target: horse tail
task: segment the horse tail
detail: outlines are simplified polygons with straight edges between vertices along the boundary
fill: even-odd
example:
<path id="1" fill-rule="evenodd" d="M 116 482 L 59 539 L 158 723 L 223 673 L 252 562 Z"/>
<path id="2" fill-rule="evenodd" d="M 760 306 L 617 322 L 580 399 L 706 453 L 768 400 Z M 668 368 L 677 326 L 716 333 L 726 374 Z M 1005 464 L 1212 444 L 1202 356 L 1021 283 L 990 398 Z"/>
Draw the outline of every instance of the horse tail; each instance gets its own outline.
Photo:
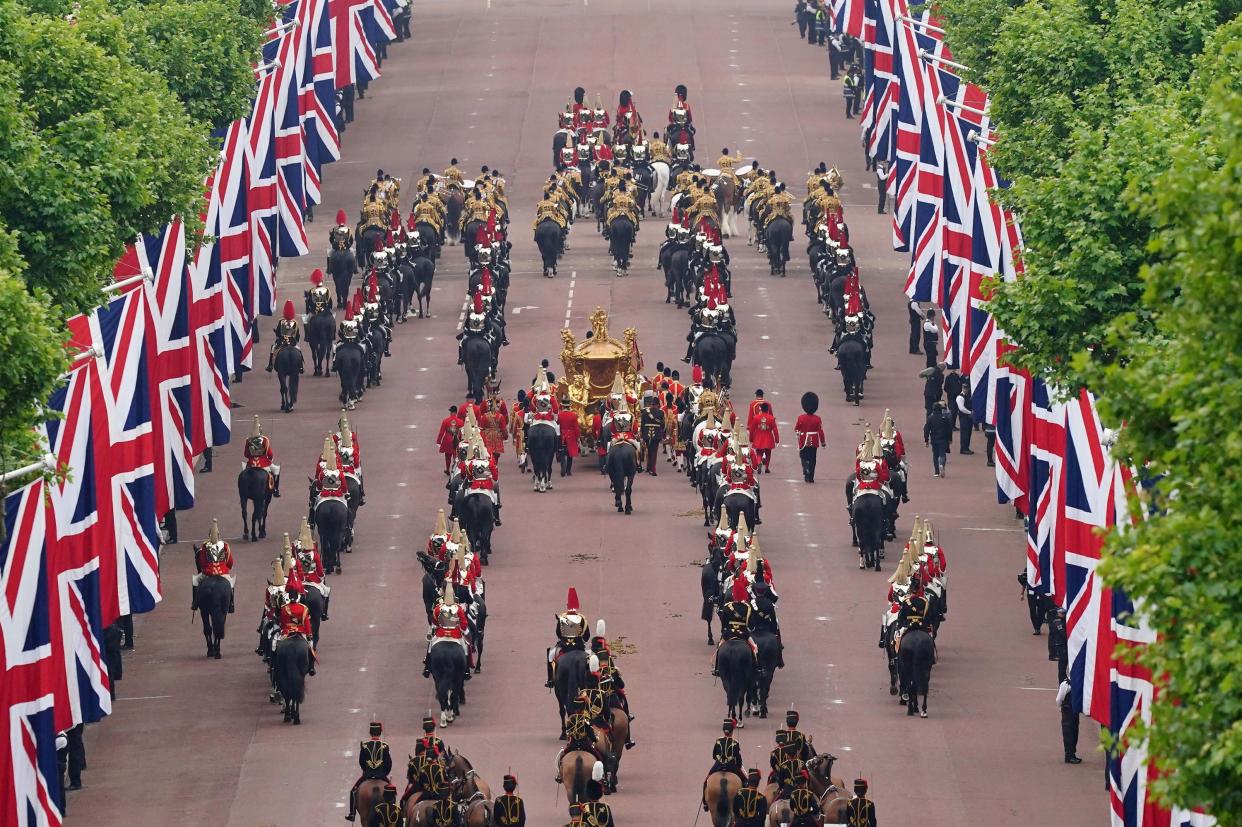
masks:
<path id="1" fill-rule="evenodd" d="M 585 770 L 584 763 L 581 756 L 575 758 L 575 762 L 572 788 L 571 793 L 571 804 L 581 802 L 585 797 Z"/>
<path id="2" fill-rule="evenodd" d="M 727 776 L 722 775 L 718 783 L 718 795 L 715 805 L 713 817 L 713 824 L 721 826 L 728 824 L 728 820 L 731 812 L 731 805 L 730 798 L 728 794 L 728 780 Z"/>

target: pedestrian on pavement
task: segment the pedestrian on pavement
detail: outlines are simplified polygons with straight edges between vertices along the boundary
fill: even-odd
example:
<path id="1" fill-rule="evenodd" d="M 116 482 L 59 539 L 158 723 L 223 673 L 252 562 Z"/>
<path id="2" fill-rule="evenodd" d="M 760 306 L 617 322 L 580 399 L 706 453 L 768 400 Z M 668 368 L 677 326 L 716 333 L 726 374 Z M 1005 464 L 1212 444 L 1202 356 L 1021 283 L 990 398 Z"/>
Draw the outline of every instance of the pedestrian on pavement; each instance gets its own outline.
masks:
<path id="1" fill-rule="evenodd" d="M 958 414 L 959 448 L 959 453 L 963 455 L 972 455 L 975 453 L 969 448 L 974 427 L 973 412 L 970 406 L 970 387 L 968 382 L 964 382 L 955 400 Z"/>
<path id="2" fill-rule="evenodd" d="M 773 449 L 779 442 L 780 438 L 776 420 L 767 402 L 761 402 L 757 412 L 748 425 L 748 433 L 752 447 L 758 455 L 762 464 L 761 473 L 770 473 L 770 465 Z"/>
<path id="3" fill-rule="evenodd" d="M 340 93 L 340 102 L 345 124 L 353 123 L 355 118 L 354 108 L 355 96 L 355 89 L 352 84 L 343 88 Z"/>
<path id="4" fill-rule="evenodd" d="M 1079 717 L 1072 707 L 1072 686 L 1067 676 L 1060 683 L 1056 697 L 1056 703 L 1061 712 L 1061 726 L 1062 730 L 1065 764 L 1081 764 L 1082 760 L 1076 753 L 1079 730 Z"/>
<path id="5" fill-rule="evenodd" d="M 923 338 L 923 347 L 926 358 L 926 366 L 931 367 L 937 364 L 939 341 L 939 330 L 936 320 L 936 313 L 935 308 L 926 310 L 922 328 Z"/>
<path id="6" fill-rule="evenodd" d="M 921 355 L 922 351 L 920 347 L 922 330 L 923 311 L 918 301 L 908 301 L 909 342 L 908 346 L 910 355 Z"/>
<path id="7" fill-rule="evenodd" d="M 956 367 L 947 367 L 943 389 L 947 407 L 956 428 L 958 420 L 958 408 L 957 401 L 962 389 L 963 379 Z"/>
<path id="8" fill-rule="evenodd" d="M 213 467 L 213 450 L 211 447 L 207 447 L 202 454 L 203 464 L 198 473 L 208 474 L 206 473 L 212 473 Z"/>
<path id="9" fill-rule="evenodd" d="M 808 391 L 802 395 L 801 403 L 804 413 L 795 421 L 795 426 L 804 481 L 808 483 L 814 483 L 814 479 L 818 448 L 827 445 L 821 418 L 816 415 L 819 403 L 818 396 L 813 392 Z"/>
<path id="10" fill-rule="evenodd" d="M 934 472 L 934 477 L 942 478 L 947 475 L 947 457 L 951 444 L 953 431 L 952 420 L 943 401 L 936 401 L 926 421 L 923 432 L 925 444 L 931 447 Z"/>
<path id="11" fill-rule="evenodd" d="M 994 425 L 986 421 L 980 425 L 982 432 L 985 438 L 986 462 L 987 467 L 995 467 L 995 455 L 996 429 Z"/>
<path id="12" fill-rule="evenodd" d="M 115 622 L 104 629 L 103 637 L 104 647 L 104 655 L 109 677 L 111 699 L 115 700 L 117 682 L 123 678 L 123 663 L 121 645 L 122 639 L 124 634 L 119 623 Z"/>
<path id="13" fill-rule="evenodd" d="M 943 393 L 945 363 L 940 363 L 934 366 L 926 368 L 919 372 L 918 376 L 925 379 L 924 394 L 925 412 L 930 414 L 935 404 L 940 401 Z"/>
<path id="14" fill-rule="evenodd" d="M 862 134 L 861 143 L 864 155 L 865 167 L 867 171 L 873 170 L 876 165 L 875 159 L 873 159 L 869 152 L 870 141 L 874 130 L 872 126 L 867 126 Z"/>
<path id="15" fill-rule="evenodd" d="M 877 160 L 875 166 L 875 171 L 877 182 L 878 197 L 877 214 L 884 214 L 886 210 L 889 167 L 889 162 L 886 160 Z"/>

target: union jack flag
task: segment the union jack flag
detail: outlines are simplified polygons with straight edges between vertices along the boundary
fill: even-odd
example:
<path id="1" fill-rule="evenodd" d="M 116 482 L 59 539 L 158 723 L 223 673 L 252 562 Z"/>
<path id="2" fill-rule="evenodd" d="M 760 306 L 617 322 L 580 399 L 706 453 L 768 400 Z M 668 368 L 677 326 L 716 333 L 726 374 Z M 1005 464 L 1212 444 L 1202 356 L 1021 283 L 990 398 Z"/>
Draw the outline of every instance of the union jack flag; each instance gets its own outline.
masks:
<path id="1" fill-rule="evenodd" d="M 396 28 L 391 16 L 391 11 L 387 3 L 380 0 L 367 0 L 358 7 L 358 16 L 362 23 L 363 30 L 367 40 L 373 47 L 396 39 Z"/>
<path id="2" fill-rule="evenodd" d="M 336 56 L 335 77 L 336 89 L 343 89 L 352 84 L 378 79 L 380 75 L 378 60 L 365 32 L 359 10 L 371 4 L 372 0 L 329 0 L 333 27 L 334 52 Z"/>
<path id="3" fill-rule="evenodd" d="M 222 301 L 225 334 L 223 343 L 227 373 L 234 374 L 250 369 L 253 363 L 254 291 L 251 287 L 255 270 L 251 260 L 253 239 L 249 207 L 249 167 L 246 155 L 248 143 L 246 121 L 238 120 L 231 125 L 225 135 L 221 163 L 214 178 L 215 188 L 209 203 L 209 218 L 214 214 L 215 242 L 206 261 L 205 274 L 209 283 L 219 278 Z M 204 260 L 203 251 L 199 252 L 200 263 Z"/>
<path id="4" fill-rule="evenodd" d="M 1055 391 L 1041 379 L 1033 378 L 1028 410 L 1030 452 L 1028 493 L 1030 508 L 1027 517 L 1027 576 L 1030 587 L 1049 595 L 1056 606 L 1065 607 L 1064 558 L 1064 529 L 1063 525 L 1065 496 L 1064 470 L 1066 447 L 1066 404 L 1055 400 Z"/>
<path id="5" fill-rule="evenodd" d="M 0 762 L 0 821 L 20 827 L 58 827 L 62 822 L 63 794 L 56 754 L 55 707 L 67 704 L 63 688 L 57 693 L 52 635 L 52 615 L 45 538 L 47 522 L 44 481 L 37 480 L 4 498 L 5 539 L 0 545 L 0 661 L 4 671 L 0 678 L 0 708 L 4 712 L 9 746 L 7 760 Z"/>
<path id="6" fill-rule="evenodd" d="M 340 140 L 334 123 L 335 105 L 335 61 L 332 46 L 332 25 L 328 0 L 305 0 L 311 7 L 310 16 L 311 22 L 299 62 L 299 108 L 302 120 L 304 142 L 306 195 L 309 202 L 318 204 L 321 200 L 321 171 L 323 166 L 340 159 Z"/>
<path id="7" fill-rule="evenodd" d="M 291 0 L 285 7 L 284 22 L 292 27 L 279 35 L 275 76 L 270 89 L 275 98 L 273 105 L 273 122 L 275 130 L 272 140 L 276 161 L 277 219 L 275 226 L 276 258 L 301 256 L 309 252 L 303 217 L 307 205 L 305 177 L 305 139 L 300 108 L 301 87 L 299 77 L 308 34 L 313 28 L 310 16 L 314 6 L 310 0 Z M 273 261 L 273 287 L 275 265 Z"/>
<path id="8" fill-rule="evenodd" d="M 862 37 L 864 32 L 864 0 L 833 0 L 829 9 L 832 28 L 835 32 L 845 33 L 857 38 Z"/>
<path id="9" fill-rule="evenodd" d="M 1030 513 L 1027 494 L 1030 445 L 1030 433 L 1027 423 L 1027 409 L 1030 404 L 1031 380 L 1029 373 L 1007 363 L 1006 356 L 1018 348 L 1000 339 L 997 343 L 997 359 L 995 369 L 994 415 L 993 422 L 996 428 L 995 454 L 998 502 L 1012 502 L 1021 513 Z"/>
<path id="10" fill-rule="evenodd" d="M 944 40 L 909 20 L 898 19 L 894 64 L 900 88 L 896 124 L 896 169 L 893 220 L 893 249 L 912 252 L 912 270 L 906 288 L 907 295 L 917 301 L 936 301 L 939 297 L 939 213 L 942 190 L 941 180 L 943 139 L 939 133 L 939 118 L 935 111 L 939 92 L 933 72 L 929 71 L 920 57 L 922 49 L 938 56 Z M 904 0 L 897 0 L 894 15 L 898 18 L 909 15 Z M 926 23 L 931 16 L 925 11 L 919 23 Z"/>
<path id="11" fill-rule="evenodd" d="M 897 19 L 892 0 L 865 0 L 865 46 L 864 57 L 867 91 L 862 112 L 861 126 L 865 135 L 870 128 L 870 138 L 867 149 L 870 157 L 875 160 L 893 161 L 896 147 L 896 111 L 900 94 L 900 82 L 895 72 L 897 41 Z"/>

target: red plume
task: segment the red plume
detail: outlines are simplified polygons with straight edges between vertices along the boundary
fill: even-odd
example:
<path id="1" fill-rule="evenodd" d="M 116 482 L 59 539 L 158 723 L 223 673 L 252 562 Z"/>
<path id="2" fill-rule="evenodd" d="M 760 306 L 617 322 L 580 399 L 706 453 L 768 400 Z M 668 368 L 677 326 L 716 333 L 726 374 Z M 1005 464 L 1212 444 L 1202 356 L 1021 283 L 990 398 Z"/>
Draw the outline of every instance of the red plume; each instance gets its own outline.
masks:
<path id="1" fill-rule="evenodd" d="M 368 285 L 369 290 L 373 292 L 378 289 L 378 282 L 375 268 L 373 267 L 369 276 Z"/>
<path id="2" fill-rule="evenodd" d="M 567 611 L 579 611 L 580 607 L 579 599 L 575 587 L 569 587 L 567 595 L 566 608 Z"/>
<path id="3" fill-rule="evenodd" d="M 490 269 L 485 267 L 483 270 L 481 280 L 481 291 L 485 294 L 489 294 L 493 293 L 492 286 Z"/>
<path id="4" fill-rule="evenodd" d="M 707 299 L 707 304 L 706 306 L 708 310 L 713 310 L 713 311 L 717 309 L 717 304 L 715 296 L 713 292 L 709 292 Z"/>
<path id="5" fill-rule="evenodd" d="M 694 365 L 692 371 L 692 380 L 694 384 L 700 384 L 703 380 L 703 368 L 699 365 Z"/>
<path id="6" fill-rule="evenodd" d="M 473 312 L 476 314 L 483 314 L 483 307 L 482 294 L 477 292 L 473 295 Z"/>
<path id="7" fill-rule="evenodd" d="M 296 313 L 293 302 L 290 300 L 286 300 L 283 309 L 283 318 L 286 320 L 294 320 Z"/>
<path id="8" fill-rule="evenodd" d="M 860 292 L 859 279 L 857 271 L 854 271 L 847 275 L 847 276 L 844 288 L 845 292 Z"/>
<path id="9" fill-rule="evenodd" d="M 389 230 L 386 236 L 386 246 L 390 247 L 394 246 L 394 240 L 393 231 Z M 400 225 L 398 220 L 397 227 L 399 228 Z"/>
<path id="10" fill-rule="evenodd" d="M 409 217 L 407 221 L 407 228 L 411 231 L 415 230 L 416 224 L 415 218 L 413 210 L 411 210 Z"/>
<path id="11" fill-rule="evenodd" d="M 496 239 L 497 214 L 495 208 L 492 208 L 489 213 L 486 227 L 489 240 L 490 239 Z"/>
<path id="12" fill-rule="evenodd" d="M 383 242 L 380 238 L 375 238 L 373 245 L 373 249 L 377 252 L 382 251 L 383 247 Z"/>
<path id="13" fill-rule="evenodd" d="M 739 573 L 733 580 L 732 591 L 732 600 L 735 602 L 746 602 L 748 597 L 747 586 L 744 576 Z"/>
<path id="14" fill-rule="evenodd" d="M 398 210 L 394 208 L 391 212 L 389 218 L 391 227 L 400 227 L 400 219 Z"/>
<path id="15" fill-rule="evenodd" d="M 311 282 L 315 287 L 321 286 L 324 280 L 324 275 L 321 269 L 316 268 L 311 275 Z"/>
<path id="16" fill-rule="evenodd" d="M 851 292 L 848 296 L 845 311 L 846 315 L 859 315 L 862 311 L 862 305 L 858 292 Z"/>
<path id="17" fill-rule="evenodd" d="M 353 305 L 351 303 L 346 305 L 344 319 L 351 322 L 354 318 Z"/>
<path id="18" fill-rule="evenodd" d="M 299 573 L 297 567 L 293 567 L 287 576 L 286 585 L 286 591 L 301 595 L 305 595 L 305 588 Z"/>
<path id="19" fill-rule="evenodd" d="M 336 220 L 338 225 L 342 225 L 347 223 L 347 217 L 346 213 L 344 209 L 338 209 L 336 216 Z"/>

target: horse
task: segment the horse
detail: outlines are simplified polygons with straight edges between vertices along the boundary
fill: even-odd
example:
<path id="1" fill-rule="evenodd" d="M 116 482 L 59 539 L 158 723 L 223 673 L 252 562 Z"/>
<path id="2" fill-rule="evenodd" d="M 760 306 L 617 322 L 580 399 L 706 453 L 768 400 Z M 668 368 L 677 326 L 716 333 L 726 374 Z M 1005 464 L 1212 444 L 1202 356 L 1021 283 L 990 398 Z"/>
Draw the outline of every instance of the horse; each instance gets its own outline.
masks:
<path id="1" fill-rule="evenodd" d="M 854 337 L 849 337 L 840 342 L 837 352 L 837 359 L 844 386 L 847 403 L 852 402 L 858 407 L 863 397 L 863 385 L 866 374 L 867 357 L 865 344 L 859 339 Z"/>
<path id="2" fill-rule="evenodd" d="M 336 336 L 336 324 L 331 311 L 325 311 L 313 314 L 307 321 L 306 327 L 307 339 L 311 352 L 315 376 L 330 376 L 332 344 Z"/>
<path id="3" fill-rule="evenodd" d="M 381 243 L 386 239 L 387 230 L 380 226 L 371 226 L 364 228 L 359 228 L 356 233 L 357 242 L 355 246 L 357 268 L 364 269 L 369 265 L 371 256 L 375 249 L 375 243 L 378 239 Z"/>
<path id="4" fill-rule="evenodd" d="M 433 258 L 421 254 L 413 256 L 407 264 L 410 269 L 408 287 L 413 297 L 417 299 L 417 310 L 418 318 L 427 318 L 430 314 L 430 303 L 433 281 L 435 273 L 435 266 Z"/>
<path id="5" fill-rule="evenodd" d="M 741 780 L 736 773 L 721 771 L 710 774 L 707 778 L 704 793 L 704 797 L 713 827 L 730 827 L 734 824 L 732 812 L 732 801 L 741 789 Z"/>
<path id="6" fill-rule="evenodd" d="M 768 700 L 780 653 L 780 641 L 774 633 L 757 629 L 751 636 L 757 648 L 759 669 L 755 673 L 752 684 L 747 695 L 747 713 L 756 714 L 760 718 L 768 718 Z"/>
<path id="7" fill-rule="evenodd" d="M 813 793 L 819 798 L 825 824 L 844 824 L 846 808 L 851 797 L 842 778 L 832 775 L 832 769 L 837 757 L 827 753 L 820 753 L 806 762 L 806 769 L 809 775 L 808 785 Z"/>
<path id="8" fill-rule="evenodd" d="M 221 659 L 220 644 L 225 636 L 225 625 L 232 595 L 232 589 L 227 579 L 218 575 L 203 578 L 197 588 L 197 601 L 201 619 L 203 632 L 207 645 L 207 656 L 216 659 Z"/>
<path id="9" fill-rule="evenodd" d="M 793 235 L 792 224 L 787 218 L 777 217 L 769 221 L 764 231 L 770 265 L 770 274 L 786 276 L 786 264 L 789 260 L 789 246 Z"/>
<path id="10" fill-rule="evenodd" d="M 336 305 L 338 309 L 344 308 L 346 301 L 350 294 L 350 286 L 353 276 L 358 270 L 357 262 L 353 253 L 347 249 L 333 249 L 329 254 L 326 262 L 328 272 L 332 278 L 335 286 Z"/>
<path id="11" fill-rule="evenodd" d="M 292 412 L 297 401 L 300 376 L 303 370 L 303 356 L 298 346 L 287 346 L 279 349 L 274 360 L 275 370 L 278 376 L 281 396 L 281 412 Z"/>
<path id="12" fill-rule="evenodd" d="M 720 506 L 724 511 L 730 528 L 736 530 L 740 515 L 745 514 L 748 526 L 753 527 L 757 524 L 757 508 L 755 499 L 742 491 L 734 491 L 725 494 L 720 499 Z M 719 509 L 717 509 L 717 519 L 719 519 Z"/>
<path id="13" fill-rule="evenodd" d="M 872 568 L 880 572 L 880 560 L 883 547 L 886 518 L 883 497 L 878 494 L 866 494 L 854 498 L 850 506 L 851 524 L 854 536 L 854 545 L 859 546 L 860 568 Z"/>
<path id="14" fill-rule="evenodd" d="M 331 499 L 321 502 L 313 508 L 309 520 L 310 524 L 315 528 L 318 535 L 325 573 L 341 573 L 340 556 L 346 545 L 348 534 L 348 505 L 340 500 Z"/>
<path id="15" fill-rule="evenodd" d="M 690 276 L 689 253 L 685 245 L 679 244 L 668 253 L 666 262 L 662 262 L 665 276 L 666 296 L 665 304 L 675 300 L 678 309 L 684 308 L 688 301 L 687 297 L 690 292 Z"/>
<path id="16" fill-rule="evenodd" d="M 534 233 L 534 240 L 542 257 L 543 275 L 550 278 L 556 275 L 556 267 L 560 256 L 561 240 L 561 226 L 551 218 L 544 218 L 536 227 Z"/>
<path id="17" fill-rule="evenodd" d="M 469 761 L 459 753 L 455 753 L 449 759 L 446 774 L 455 788 L 454 797 L 459 803 L 463 827 L 492 827 L 493 806 L 492 793 L 490 786 L 477 772 Z"/>
<path id="18" fill-rule="evenodd" d="M 491 537 L 495 524 L 495 506 L 490 496 L 485 493 L 459 495 L 456 512 L 462 529 L 466 534 L 471 548 L 478 554 L 483 565 L 488 565 L 491 549 Z"/>
<path id="19" fill-rule="evenodd" d="M 637 164 L 634 169 L 634 181 L 637 186 L 634 197 L 639 207 L 640 215 L 646 216 L 648 212 L 651 196 L 655 183 L 655 175 L 650 165 L 646 164 Z"/>
<path id="20" fill-rule="evenodd" d="M 591 780 L 593 767 L 599 761 L 594 755 L 585 751 L 576 750 L 568 751 L 561 757 L 559 769 L 562 781 L 567 797 L 571 804 L 585 801 L 587 783 Z"/>
<path id="21" fill-rule="evenodd" d="M 312 647 L 317 649 L 320 637 L 319 632 L 326 606 L 326 598 L 316 585 L 307 583 L 302 601 L 307 608 L 312 630 L 311 639 Z M 314 674 L 313 665 L 310 674 Z"/>
<path id="22" fill-rule="evenodd" d="M 585 683 L 589 674 L 588 658 L 584 650 L 572 649 L 561 654 L 555 663 L 554 690 L 561 722 L 560 739 L 566 740 L 565 722 L 567 714 Z"/>
<path id="23" fill-rule="evenodd" d="M 356 406 L 356 402 L 362 398 L 366 356 L 362 346 L 356 342 L 343 342 L 338 345 L 332 362 L 340 381 L 341 391 L 339 397 L 340 406 L 348 410 L 353 410 Z"/>
<path id="24" fill-rule="evenodd" d="M 481 402 L 485 383 L 491 375 L 493 370 L 493 354 L 491 345 L 481 336 L 467 336 L 462 345 L 462 353 L 467 382 L 467 397 L 474 399 L 476 403 Z"/>
<path id="25" fill-rule="evenodd" d="M 431 647 L 428 659 L 428 664 L 434 682 L 436 697 L 440 707 L 439 723 L 442 728 L 450 725 L 460 713 L 460 705 L 465 702 L 464 686 L 468 665 L 466 649 L 455 640 L 445 639 L 434 643 Z"/>
<path id="26" fill-rule="evenodd" d="M 635 227 L 633 222 L 627 217 L 623 215 L 612 220 L 609 224 L 609 232 L 610 252 L 618 275 L 627 275 L 628 271 L 635 234 Z"/>
<path id="27" fill-rule="evenodd" d="M 369 827 L 374 823 L 379 823 L 373 820 L 373 814 L 376 806 L 382 803 L 385 784 L 384 779 L 364 779 L 360 784 L 355 794 L 356 811 L 364 816 L 363 824 Z"/>
<path id="28" fill-rule="evenodd" d="M 364 371 L 366 387 L 382 385 L 382 360 L 387 353 L 389 338 L 382 324 L 374 323 L 363 328 L 362 338 L 366 341 Z"/>
<path id="29" fill-rule="evenodd" d="M 300 725 L 300 706 L 305 697 L 305 679 L 311 667 L 312 656 L 309 642 L 300 635 L 295 634 L 277 643 L 275 653 L 275 663 L 274 667 L 277 690 L 283 700 L 284 722 Z"/>
<path id="30" fill-rule="evenodd" d="M 650 200 L 654 205 L 655 214 L 662 216 L 665 210 L 664 199 L 667 194 L 671 171 L 668 163 L 663 161 L 653 161 L 650 166 L 653 171 L 653 186 Z"/>
<path id="31" fill-rule="evenodd" d="M 704 376 L 718 379 L 716 387 L 725 388 L 731 387 L 731 359 L 727 342 L 717 333 L 709 331 L 704 333 L 695 340 L 692 353 L 692 363 L 702 367 Z"/>
<path id="32" fill-rule="evenodd" d="M 745 640 L 738 638 L 731 638 L 724 641 L 717 649 L 716 658 L 717 667 L 726 697 L 727 709 L 726 717 L 736 720 L 739 728 L 743 726 L 742 715 L 745 698 L 754 681 L 754 657 L 749 646 Z"/>
<path id="33" fill-rule="evenodd" d="M 428 256 L 433 262 L 439 258 L 440 250 L 440 233 L 438 229 L 426 221 L 420 221 L 415 224 L 413 236 L 418 240 L 412 246 L 416 255 L 420 252 L 420 248 L 426 251 Z"/>
<path id="34" fill-rule="evenodd" d="M 704 562 L 701 568 L 701 591 L 703 599 L 701 613 L 702 619 L 707 623 L 707 645 L 714 645 L 714 638 L 712 628 L 712 621 L 721 597 L 720 578 L 721 552 L 714 547 L 711 554 Z"/>
<path id="35" fill-rule="evenodd" d="M 609 446 L 605 463 L 606 470 L 611 481 L 616 510 L 627 514 L 632 514 L 632 486 L 638 470 L 637 450 L 633 443 L 626 441 L 616 441 Z M 624 507 L 621 501 L 624 495 Z"/>
<path id="36" fill-rule="evenodd" d="M 533 472 L 534 488 L 535 492 L 546 492 L 552 488 L 551 480 L 552 470 L 559 444 L 559 438 L 555 429 L 549 425 L 532 423 L 528 429 L 526 441 L 526 452 L 530 459 Z"/>
<path id="37" fill-rule="evenodd" d="M 243 523 L 243 540 L 256 541 L 266 537 L 266 518 L 272 497 L 269 472 L 262 468 L 248 466 L 238 474 L 237 486 Z M 250 513 L 248 518 L 248 504 Z"/>
<path id="38" fill-rule="evenodd" d="M 710 188 L 716 198 L 718 211 L 721 218 L 721 230 L 723 238 L 730 238 L 736 235 L 736 213 L 738 188 L 734 178 L 726 174 L 718 177 Z"/>
<path id="39" fill-rule="evenodd" d="M 470 625 L 474 652 L 474 674 L 481 674 L 484 647 L 486 622 L 488 614 L 485 602 L 481 594 L 480 596 L 470 598 L 468 610 L 468 617 Z"/>
<path id="40" fill-rule="evenodd" d="M 460 221 L 465 199 L 465 193 L 458 186 L 448 188 L 448 195 L 445 203 L 446 211 L 445 217 L 446 235 L 448 239 L 449 246 L 454 246 L 460 242 L 462 237 L 460 231 Z"/>
<path id="41" fill-rule="evenodd" d="M 906 630 L 899 640 L 897 653 L 899 673 L 902 691 L 902 697 L 907 703 L 907 716 L 914 716 L 918 711 L 922 718 L 927 718 L 927 699 L 931 673 L 935 660 L 935 644 L 930 634 L 920 627 L 911 627 Z M 917 698 L 923 696 L 920 711 Z"/>

